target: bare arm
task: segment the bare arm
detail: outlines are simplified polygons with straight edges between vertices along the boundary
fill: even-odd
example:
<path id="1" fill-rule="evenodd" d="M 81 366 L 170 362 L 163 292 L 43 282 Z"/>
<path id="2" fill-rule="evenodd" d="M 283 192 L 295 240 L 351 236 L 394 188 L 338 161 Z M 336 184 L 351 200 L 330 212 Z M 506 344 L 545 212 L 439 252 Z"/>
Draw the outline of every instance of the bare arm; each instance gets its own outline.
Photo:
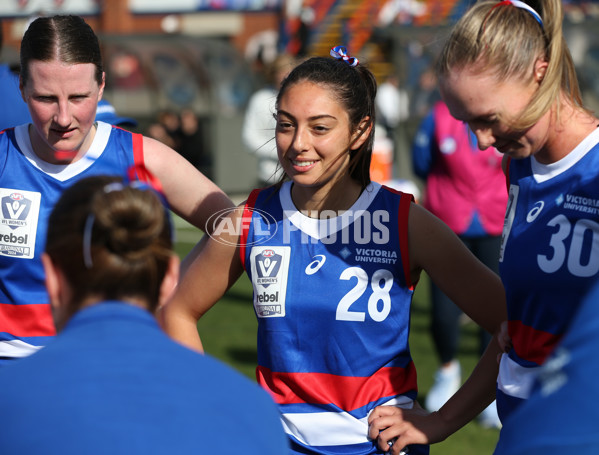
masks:
<path id="1" fill-rule="evenodd" d="M 216 225 L 212 222 L 211 216 L 217 213 L 235 207 L 230 199 L 221 189 L 174 150 L 162 143 L 151 138 L 144 137 L 143 143 L 145 164 L 149 171 L 160 180 L 166 197 L 173 211 L 192 224 L 207 233 L 211 233 Z"/>
<path id="2" fill-rule="evenodd" d="M 197 329 L 197 322 L 224 294 L 235 282 L 244 270 L 239 256 L 238 234 L 226 231 L 219 235 L 214 235 L 206 240 L 199 254 L 191 264 L 179 284 L 174 294 L 160 312 L 159 319 L 164 329 L 172 338 L 196 351 L 203 352 L 202 344 Z M 241 208 L 232 213 L 224 220 L 235 223 L 238 216 L 240 216 Z"/>
<path id="3" fill-rule="evenodd" d="M 500 349 L 497 339 L 501 324 L 507 317 L 504 288 L 498 276 L 479 261 L 444 223 L 416 204 L 411 204 L 409 219 L 409 240 L 411 273 L 414 283 L 423 269 L 446 295 L 477 323 L 495 335 L 470 377 L 458 392 L 437 412 L 429 414 L 418 407 L 412 411 L 389 406 L 376 407 L 369 417 L 369 435 L 378 442 L 380 449 L 386 449 L 388 441 L 399 438 L 390 453 L 396 454 L 407 445 L 415 443 L 422 444 L 442 441 L 478 415 L 494 398 L 498 368 L 497 359 Z"/>
<path id="4" fill-rule="evenodd" d="M 411 274 L 416 279 L 423 269 L 435 283 L 458 307 L 478 324 L 492 334 L 498 331 L 501 323 L 507 319 L 507 313 L 504 288 L 499 277 L 475 257 L 449 227 L 439 219 L 417 204 L 412 203 L 409 218 L 409 239 Z"/>

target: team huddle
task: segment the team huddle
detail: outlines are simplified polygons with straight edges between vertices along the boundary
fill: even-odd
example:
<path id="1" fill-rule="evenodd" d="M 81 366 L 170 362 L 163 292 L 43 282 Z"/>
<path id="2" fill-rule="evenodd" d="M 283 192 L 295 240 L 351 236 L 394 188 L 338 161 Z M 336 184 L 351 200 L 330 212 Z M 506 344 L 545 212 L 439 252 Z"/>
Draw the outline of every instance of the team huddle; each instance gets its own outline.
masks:
<path id="1" fill-rule="evenodd" d="M 452 117 L 468 125 L 481 151 L 493 146 L 502 154 L 508 204 L 499 249 L 499 276 L 472 254 L 452 229 L 408 194 L 371 181 L 369 169 L 374 144 L 376 79 L 367 66 L 338 45 L 325 57 L 311 57 L 291 68 L 276 93 L 274 138 L 282 177 L 278 183 L 251 192 L 237 208 L 219 188 L 171 148 L 155 140 L 94 119 L 106 83 L 98 39 L 80 16 L 41 17 L 32 22 L 22 40 L 20 88 L 32 121 L 0 132 L 0 179 L 2 210 L 0 239 L 0 408 L 9 417 L 0 430 L 0 453 L 29 454 L 242 453 L 255 454 L 424 454 L 475 418 L 495 400 L 502 426 L 495 454 L 533 454 L 562 449 L 591 454 L 599 448 L 599 438 L 589 422 L 595 422 L 592 346 L 598 324 L 595 279 L 599 273 L 597 201 L 599 193 L 593 170 L 599 169 L 599 120 L 583 106 L 572 60 L 563 38 L 561 0 L 548 0 L 534 4 L 510 0 L 476 2 L 453 28 L 438 58 L 436 69 L 443 101 Z M 409 340 L 411 299 L 422 273 L 492 338 L 466 383 L 435 412 L 421 409 Z M 257 385 L 204 353 L 197 322 L 245 272 L 253 285 L 253 304 L 258 323 Z M 171 210 L 207 234 L 181 265 L 173 250 Z"/>

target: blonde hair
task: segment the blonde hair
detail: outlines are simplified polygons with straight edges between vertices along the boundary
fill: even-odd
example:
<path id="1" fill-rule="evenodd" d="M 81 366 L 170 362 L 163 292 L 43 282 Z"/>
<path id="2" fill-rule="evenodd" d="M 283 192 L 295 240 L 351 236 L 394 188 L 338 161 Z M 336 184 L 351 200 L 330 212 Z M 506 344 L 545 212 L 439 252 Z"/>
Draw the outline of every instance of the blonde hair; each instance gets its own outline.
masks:
<path id="1" fill-rule="evenodd" d="M 514 129 L 524 130 L 532 126 L 549 110 L 555 105 L 559 115 L 560 97 L 562 92 L 573 106 L 584 110 L 574 64 L 563 35 L 562 26 L 563 14 L 561 0 L 543 0 L 532 6 L 539 14 L 542 20 L 541 25 L 532 13 L 522 8 L 513 6 L 507 2 L 482 1 L 475 4 L 456 24 L 444 46 L 437 61 L 437 73 L 440 79 L 449 75 L 453 70 L 468 68 L 477 72 L 491 72 L 498 81 L 516 78 L 525 82 L 531 81 L 534 76 L 535 63 L 541 58 L 549 63 L 538 89 L 525 109 L 511 125 Z"/>

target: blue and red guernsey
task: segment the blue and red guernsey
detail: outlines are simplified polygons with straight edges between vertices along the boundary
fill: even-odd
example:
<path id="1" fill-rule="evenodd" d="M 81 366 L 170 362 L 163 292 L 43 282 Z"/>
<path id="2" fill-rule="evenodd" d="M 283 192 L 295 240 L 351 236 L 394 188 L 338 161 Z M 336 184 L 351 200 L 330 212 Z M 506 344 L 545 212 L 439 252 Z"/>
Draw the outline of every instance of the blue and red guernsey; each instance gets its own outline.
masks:
<path id="1" fill-rule="evenodd" d="M 53 165 L 39 159 L 33 151 L 28 133 L 28 125 L 23 125 L 0 132 L 0 358 L 15 358 L 27 356 L 46 344 L 55 333 L 48 297 L 45 288 L 41 256 L 44 252 L 48 217 L 59 197 L 65 189 L 81 178 L 100 174 L 125 176 L 135 163 L 143 162 L 142 137 L 100 121 L 92 144 L 84 157 L 69 165 Z"/>
<path id="2" fill-rule="evenodd" d="M 367 416 L 374 407 L 384 404 L 411 407 L 417 393 L 416 372 L 408 346 L 410 310 L 414 287 L 410 281 L 407 238 L 408 214 L 413 197 L 374 183 L 367 187 L 352 208 L 342 214 L 322 212 L 319 220 L 296 211 L 290 196 L 291 183 L 287 182 L 279 189 L 255 190 L 248 200 L 244 213 L 241 259 L 253 285 L 253 302 L 258 321 L 258 382 L 268 390 L 280 408 L 283 424 L 298 453 L 304 453 L 302 447 L 309 447 L 312 453 L 332 454 L 345 453 L 380 453 L 367 437 Z"/>
<path id="3" fill-rule="evenodd" d="M 500 368 L 497 400 L 500 416 L 504 419 L 528 396 L 540 365 L 545 361 L 565 332 L 580 303 L 599 273 L 599 163 L 599 129 L 596 129 L 561 161 L 548 165 L 542 165 L 533 158 L 509 161 L 509 196 L 500 257 L 500 273 L 505 286 L 508 307 L 509 331 L 514 349 L 502 359 Z"/>

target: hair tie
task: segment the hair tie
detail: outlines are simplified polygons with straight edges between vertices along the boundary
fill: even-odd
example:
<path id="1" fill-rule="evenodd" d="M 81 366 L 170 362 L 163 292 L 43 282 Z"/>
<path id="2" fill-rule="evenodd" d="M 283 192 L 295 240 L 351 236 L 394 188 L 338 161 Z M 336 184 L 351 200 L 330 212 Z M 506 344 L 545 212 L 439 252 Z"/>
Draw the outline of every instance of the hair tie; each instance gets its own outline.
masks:
<path id="1" fill-rule="evenodd" d="M 543 22 L 541 17 L 532 7 L 525 3 L 521 1 L 517 0 L 503 0 L 492 7 L 491 11 L 497 7 L 503 5 L 512 5 L 519 8 L 523 9 L 527 11 L 532 15 L 543 29 Z"/>
<path id="2" fill-rule="evenodd" d="M 89 213 L 86 219 L 83 235 L 83 253 L 84 265 L 88 270 L 92 268 L 93 264 L 91 252 L 91 242 L 93 225 L 95 220 L 95 217 L 93 213 Z"/>
<path id="3" fill-rule="evenodd" d="M 112 182 L 105 185 L 102 190 L 106 194 L 117 191 L 122 191 L 126 188 L 130 188 L 142 191 L 149 191 L 156 195 L 158 199 L 164 207 L 164 216 L 168 225 L 171 237 L 171 242 L 175 244 L 175 231 L 168 203 L 163 193 L 155 186 L 157 179 L 151 183 L 135 180 L 126 183 L 120 182 Z M 89 212 L 85 223 L 82 242 L 84 264 L 87 269 L 92 269 L 93 264 L 91 249 L 93 229 L 95 221 L 95 215 Z"/>
<path id="4" fill-rule="evenodd" d="M 358 66 L 359 60 L 356 58 L 348 55 L 345 46 L 336 46 L 330 49 L 330 55 L 339 60 L 343 60 L 352 67 Z"/>

